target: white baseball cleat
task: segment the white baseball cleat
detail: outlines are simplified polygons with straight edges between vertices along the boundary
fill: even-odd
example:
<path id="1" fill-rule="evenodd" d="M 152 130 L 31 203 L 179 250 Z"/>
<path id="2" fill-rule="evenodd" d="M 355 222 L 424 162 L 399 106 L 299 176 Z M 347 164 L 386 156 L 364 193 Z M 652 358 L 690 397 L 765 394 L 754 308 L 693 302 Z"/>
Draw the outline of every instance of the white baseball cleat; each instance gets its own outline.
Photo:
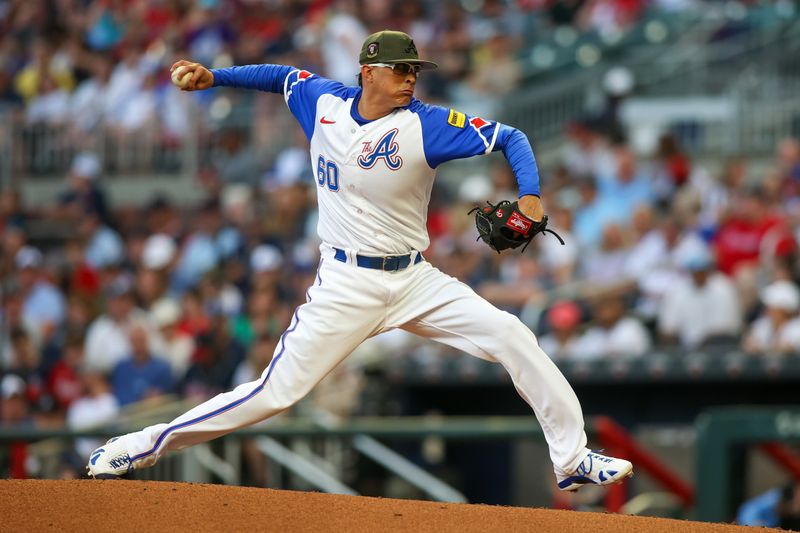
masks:
<path id="1" fill-rule="evenodd" d="M 88 475 L 93 478 L 98 479 L 118 479 L 126 475 L 133 470 L 128 452 L 121 437 L 114 437 L 104 445 L 98 448 L 91 453 L 87 466 Z"/>
<path id="2" fill-rule="evenodd" d="M 590 451 L 583 460 L 574 473 L 570 475 L 557 476 L 558 486 L 561 491 L 576 491 L 586 484 L 603 485 L 610 485 L 621 481 L 633 475 L 633 464 L 626 460 L 603 455 L 594 451 Z"/>

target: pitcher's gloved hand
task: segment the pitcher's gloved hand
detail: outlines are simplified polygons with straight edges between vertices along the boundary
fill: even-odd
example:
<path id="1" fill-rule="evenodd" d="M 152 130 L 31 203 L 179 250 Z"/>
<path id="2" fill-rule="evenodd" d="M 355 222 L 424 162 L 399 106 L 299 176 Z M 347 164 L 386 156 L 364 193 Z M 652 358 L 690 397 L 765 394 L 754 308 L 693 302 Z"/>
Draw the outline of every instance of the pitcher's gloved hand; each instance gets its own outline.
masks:
<path id="1" fill-rule="evenodd" d="M 563 246 L 565 244 L 562 238 L 555 232 L 547 228 L 548 219 L 546 215 L 538 222 L 526 216 L 519 210 L 517 201 L 511 202 L 505 200 L 493 205 L 489 201 L 485 207 L 476 207 L 468 212 L 475 213 L 477 227 L 480 239 L 487 243 L 491 248 L 499 253 L 505 249 L 516 248 L 524 244 L 522 253 L 535 235 L 539 233 L 548 232 L 556 236 Z"/>

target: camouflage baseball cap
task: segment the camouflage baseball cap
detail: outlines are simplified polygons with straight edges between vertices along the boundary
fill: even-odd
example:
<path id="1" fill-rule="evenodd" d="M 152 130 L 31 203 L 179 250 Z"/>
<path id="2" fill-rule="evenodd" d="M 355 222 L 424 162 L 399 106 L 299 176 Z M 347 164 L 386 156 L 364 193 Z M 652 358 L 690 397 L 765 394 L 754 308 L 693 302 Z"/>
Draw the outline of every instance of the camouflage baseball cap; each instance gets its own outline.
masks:
<path id="1" fill-rule="evenodd" d="M 385 30 L 371 34 L 363 43 L 358 62 L 362 65 L 377 63 L 406 63 L 420 66 L 421 70 L 429 70 L 438 68 L 438 64 L 428 61 L 420 60 L 416 46 L 410 36 L 400 31 Z"/>

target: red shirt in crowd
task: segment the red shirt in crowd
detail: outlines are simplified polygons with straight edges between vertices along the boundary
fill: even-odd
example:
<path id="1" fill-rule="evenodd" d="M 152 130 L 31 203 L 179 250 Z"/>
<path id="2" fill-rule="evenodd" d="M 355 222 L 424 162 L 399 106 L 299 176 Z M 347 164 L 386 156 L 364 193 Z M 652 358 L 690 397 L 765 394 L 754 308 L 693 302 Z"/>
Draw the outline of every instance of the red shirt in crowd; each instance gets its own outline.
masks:
<path id="1" fill-rule="evenodd" d="M 716 251 L 718 268 L 727 275 L 734 275 L 739 268 L 758 262 L 764 237 L 770 232 L 777 236 L 775 252 L 779 252 L 782 247 L 780 242 L 792 238 L 784 226 L 783 218 L 773 214 L 768 214 L 758 219 L 752 220 L 741 217 L 733 217 L 721 224 L 714 240 L 714 244 Z"/>
<path id="2" fill-rule="evenodd" d="M 62 360 L 57 362 L 53 367 L 50 372 L 47 379 L 47 390 L 60 408 L 65 409 L 75 400 L 80 397 L 82 390 L 82 386 L 80 378 L 75 369 Z"/>

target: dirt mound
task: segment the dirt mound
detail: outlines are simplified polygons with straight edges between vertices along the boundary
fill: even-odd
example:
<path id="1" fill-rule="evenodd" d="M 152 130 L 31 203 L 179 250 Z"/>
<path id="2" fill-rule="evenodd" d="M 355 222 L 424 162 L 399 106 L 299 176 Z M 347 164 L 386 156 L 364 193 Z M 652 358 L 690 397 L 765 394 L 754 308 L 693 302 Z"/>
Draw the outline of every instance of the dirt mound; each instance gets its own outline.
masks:
<path id="1" fill-rule="evenodd" d="M 480 505 L 472 505 L 348 496 L 198 484 L 134 481 L 92 481 L 0 480 L 0 529 L 5 532 L 58 531 L 112 531 L 116 532 L 189 531 L 193 533 L 239 531 L 312 532 L 409 532 L 434 531 L 438 533 L 493 532 L 555 532 L 588 531 L 593 533 L 644 532 L 738 532 L 769 531 L 736 526 L 617 515 Z"/>

